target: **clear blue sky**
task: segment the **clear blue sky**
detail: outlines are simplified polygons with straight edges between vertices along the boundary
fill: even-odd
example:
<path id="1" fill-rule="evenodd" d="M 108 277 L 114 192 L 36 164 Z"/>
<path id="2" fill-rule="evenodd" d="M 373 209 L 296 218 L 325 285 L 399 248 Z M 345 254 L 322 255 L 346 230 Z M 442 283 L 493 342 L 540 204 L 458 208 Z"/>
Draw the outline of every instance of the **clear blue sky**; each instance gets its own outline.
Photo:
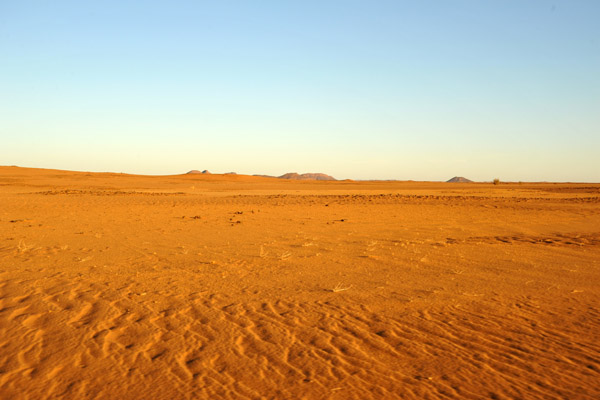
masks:
<path id="1" fill-rule="evenodd" d="M 191 169 L 245 173 L 326 172 L 338 178 L 441 180 L 460 175 L 476 180 L 503 180 L 600 181 L 600 1 L 500 1 L 326 1 L 44 1 L 0 0 L 0 164 L 77 170 L 159 174 L 183 173 Z"/>

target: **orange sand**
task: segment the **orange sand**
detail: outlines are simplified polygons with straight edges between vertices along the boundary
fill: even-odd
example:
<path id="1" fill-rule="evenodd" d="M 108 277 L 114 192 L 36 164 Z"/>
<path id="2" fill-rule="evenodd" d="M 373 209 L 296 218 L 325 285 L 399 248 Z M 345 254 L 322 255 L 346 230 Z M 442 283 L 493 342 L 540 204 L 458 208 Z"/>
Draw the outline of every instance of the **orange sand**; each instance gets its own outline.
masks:
<path id="1" fill-rule="evenodd" d="M 402 182 L 333 182 L 291 181 L 234 175 L 191 175 L 156 177 L 0 167 L 0 399 L 13 399 L 396 399 L 454 398 L 461 399 L 600 399 L 600 184 L 466 184 Z"/>

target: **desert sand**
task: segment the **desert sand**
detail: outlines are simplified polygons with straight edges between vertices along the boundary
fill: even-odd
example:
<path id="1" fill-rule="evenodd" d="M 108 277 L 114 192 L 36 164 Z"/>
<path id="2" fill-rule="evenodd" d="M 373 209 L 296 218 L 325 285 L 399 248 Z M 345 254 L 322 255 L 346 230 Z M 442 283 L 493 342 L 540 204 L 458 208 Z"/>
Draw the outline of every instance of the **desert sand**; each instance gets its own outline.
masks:
<path id="1" fill-rule="evenodd" d="M 600 399 L 600 184 L 509 184 L 404 182 L 296 181 L 239 175 L 197 174 L 174 176 L 148 176 L 0 167 L 0 399 L 483 399 Z"/>

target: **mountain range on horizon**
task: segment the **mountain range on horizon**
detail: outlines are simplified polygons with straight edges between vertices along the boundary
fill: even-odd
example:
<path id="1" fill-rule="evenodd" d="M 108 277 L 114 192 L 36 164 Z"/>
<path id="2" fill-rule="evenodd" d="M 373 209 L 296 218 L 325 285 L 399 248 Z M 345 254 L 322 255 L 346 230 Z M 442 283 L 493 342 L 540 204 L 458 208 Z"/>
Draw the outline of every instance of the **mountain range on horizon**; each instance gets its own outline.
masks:
<path id="1" fill-rule="evenodd" d="M 254 176 L 283 179 L 298 180 L 309 180 L 330 181 L 334 181 L 338 180 L 329 175 L 322 173 L 307 173 L 299 174 L 295 172 L 291 172 L 279 176 L 275 176 L 259 174 L 255 174 Z M 191 170 L 185 174 L 211 174 L 211 172 L 207 170 L 199 171 L 201 170 Z M 235 175 L 235 172 L 228 172 L 227 175 Z"/>
<path id="2" fill-rule="evenodd" d="M 322 173 L 305 173 L 301 174 L 294 172 L 290 172 L 284 174 L 280 176 L 276 176 L 261 174 L 256 174 L 252 176 L 256 176 L 281 179 L 296 180 L 307 180 L 330 181 L 337 181 L 337 179 L 329 175 Z M 460 176 L 455 176 L 445 182 L 452 183 L 472 183 L 473 181 L 464 177 Z M 191 170 L 185 174 L 211 174 L 211 172 L 207 170 L 199 171 L 201 170 Z M 229 172 L 224 175 L 235 175 L 235 172 Z"/>

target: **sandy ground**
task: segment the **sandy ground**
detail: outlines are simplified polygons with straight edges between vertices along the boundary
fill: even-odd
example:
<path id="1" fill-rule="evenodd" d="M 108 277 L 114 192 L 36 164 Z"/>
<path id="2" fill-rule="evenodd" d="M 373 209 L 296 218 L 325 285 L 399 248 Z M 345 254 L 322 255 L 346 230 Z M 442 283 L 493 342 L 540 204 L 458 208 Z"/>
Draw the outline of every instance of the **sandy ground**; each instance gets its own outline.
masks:
<path id="1" fill-rule="evenodd" d="M 199 175 L 156 177 L 0 167 L 0 399 L 13 399 L 429 399 L 599 399 L 600 394 L 600 184 L 462 184 L 402 182 L 303 182 L 239 176 Z"/>

